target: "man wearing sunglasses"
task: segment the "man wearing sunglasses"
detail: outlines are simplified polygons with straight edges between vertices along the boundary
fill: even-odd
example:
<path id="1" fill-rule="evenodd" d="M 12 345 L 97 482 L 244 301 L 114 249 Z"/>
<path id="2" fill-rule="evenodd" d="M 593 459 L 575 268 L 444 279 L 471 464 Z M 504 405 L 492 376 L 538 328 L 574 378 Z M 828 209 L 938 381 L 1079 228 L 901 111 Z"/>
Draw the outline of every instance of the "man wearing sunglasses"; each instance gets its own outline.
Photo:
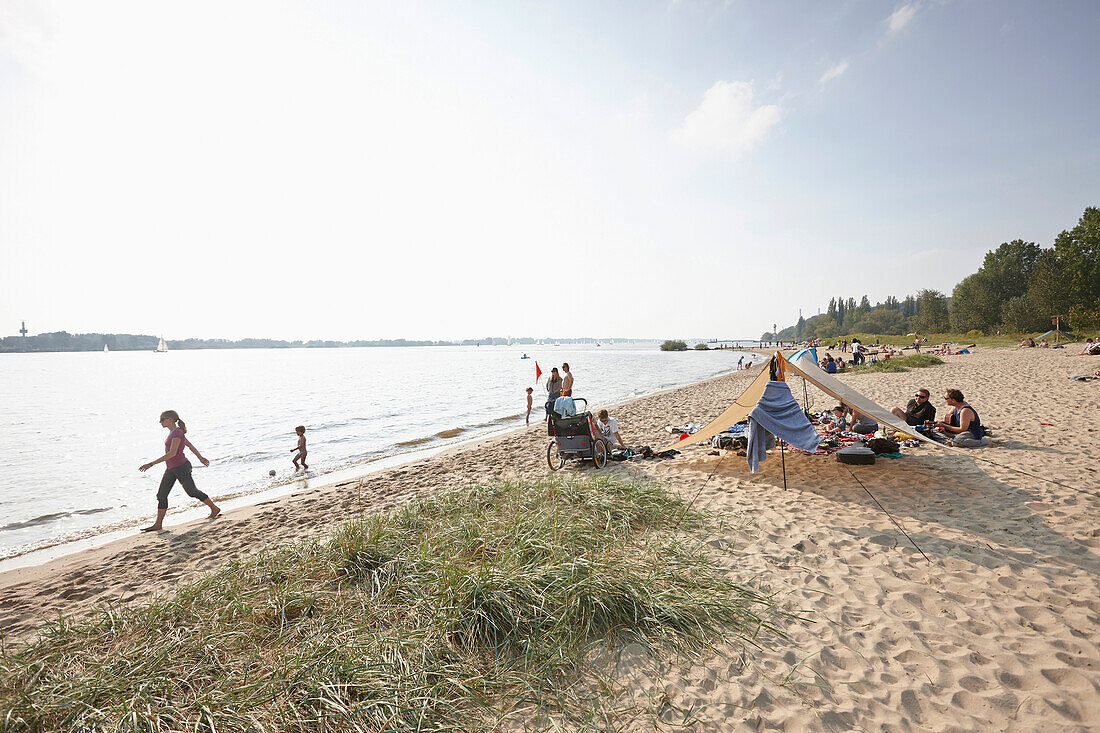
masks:
<path id="1" fill-rule="evenodd" d="M 930 392 L 922 388 L 915 391 L 914 398 L 909 401 L 904 411 L 896 407 L 891 410 L 892 414 L 912 426 L 921 425 L 929 421 L 935 421 L 936 409 L 929 400 Z"/>

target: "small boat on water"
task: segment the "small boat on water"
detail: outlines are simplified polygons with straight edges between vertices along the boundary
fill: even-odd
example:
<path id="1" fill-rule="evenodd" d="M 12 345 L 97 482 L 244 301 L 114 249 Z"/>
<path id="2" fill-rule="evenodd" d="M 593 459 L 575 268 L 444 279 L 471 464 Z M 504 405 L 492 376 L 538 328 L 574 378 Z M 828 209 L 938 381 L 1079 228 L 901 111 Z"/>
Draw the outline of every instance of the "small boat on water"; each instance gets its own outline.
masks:
<path id="1" fill-rule="evenodd" d="M 167 353 L 168 349 L 165 339 L 160 336 L 159 341 L 154 353 Z"/>
<path id="2" fill-rule="evenodd" d="M 524 352 L 520 358 L 523 359 L 530 359 L 530 357 L 525 353 Z"/>
<path id="3" fill-rule="evenodd" d="M 105 353 L 109 352 L 109 349 L 107 344 L 105 344 L 103 350 Z"/>

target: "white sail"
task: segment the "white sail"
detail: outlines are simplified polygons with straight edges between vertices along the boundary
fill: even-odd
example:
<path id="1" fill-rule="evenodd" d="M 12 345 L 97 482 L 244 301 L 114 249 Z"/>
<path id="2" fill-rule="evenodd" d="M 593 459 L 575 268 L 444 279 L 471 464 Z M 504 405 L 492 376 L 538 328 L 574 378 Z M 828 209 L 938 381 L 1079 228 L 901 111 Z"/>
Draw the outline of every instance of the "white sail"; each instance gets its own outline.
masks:
<path id="1" fill-rule="evenodd" d="M 165 339 L 162 337 L 160 337 L 157 347 L 155 350 L 156 353 L 167 353 L 168 349 Z"/>
<path id="2" fill-rule="evenodd" d="M 103 350 L 105 353 L 110 351 L 107 344 L 105 344 Z"/>

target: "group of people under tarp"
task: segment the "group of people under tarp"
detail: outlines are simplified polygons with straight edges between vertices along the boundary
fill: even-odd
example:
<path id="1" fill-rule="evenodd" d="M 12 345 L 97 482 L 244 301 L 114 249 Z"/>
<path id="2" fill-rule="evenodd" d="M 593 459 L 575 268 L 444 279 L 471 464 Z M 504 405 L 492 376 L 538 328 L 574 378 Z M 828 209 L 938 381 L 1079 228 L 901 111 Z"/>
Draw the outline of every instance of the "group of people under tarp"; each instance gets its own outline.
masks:
<path id="1" fill-rule="evenodd" d="M 975 408 L 968 403 L 960 389 L 946 389 L 943 398 L 950 410 L 946 420 L 936 421 L 936 408 L 930 401 L 931 394 L 928 389 L 918 388 L 904 409 L 896 407 L 890 411 L 893 415 L 927 437 L 958 447 L 976 447 L 992 445 L 988 428 L 983 425 Z M 826 432 L 848 432 L 863 436 L 874 435 L 881 427 L 874 419 L 844 405 L 837 405 L 824 420 Z"/>

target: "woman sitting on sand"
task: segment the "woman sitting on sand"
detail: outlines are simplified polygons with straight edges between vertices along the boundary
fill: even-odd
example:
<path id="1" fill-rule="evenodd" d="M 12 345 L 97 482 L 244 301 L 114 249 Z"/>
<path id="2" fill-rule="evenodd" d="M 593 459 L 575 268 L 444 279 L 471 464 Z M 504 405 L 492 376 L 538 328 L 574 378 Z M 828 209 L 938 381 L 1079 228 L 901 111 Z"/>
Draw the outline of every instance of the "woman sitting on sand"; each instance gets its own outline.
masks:
<path id="1" fill-rule="evenodd" d="M 953 410 L 948 417 L 948 421 L 936 421 L 934 424 L 937 429 L 951 436 L 946 445 L 967 448 L 993 445 L 991 439 L 987 436 L 976 411 L 973 407 L 966 403 L 962 392 L 957 389 L 947 389 L 944 399 Z"/>
<path id="2" fill-rule="evenodd" d="M 209 518 L 213 519 L 222 512 L 206 494 L 198 490 L 192 477 L 192 467 L 184 453 L 184 447 L 189 448 L 205 467 L 210 464 L 185 437 L 186 426 L 175 411 L 169 410 L 162 413 L 160 417 L 160 425 L 170 431 L 165 444 L 165 455 L 140 467 L 139 471 L 144 472 L 157 463 L 165 462 L 166 468 L 157 494 L 158 502 L 158 512 L 154 524 L 140 530 L 144 532 L 160 530 L 168 508 L 168 495 L 178 479 L 187 494 L 201 501 L 211 509 Z"/>

